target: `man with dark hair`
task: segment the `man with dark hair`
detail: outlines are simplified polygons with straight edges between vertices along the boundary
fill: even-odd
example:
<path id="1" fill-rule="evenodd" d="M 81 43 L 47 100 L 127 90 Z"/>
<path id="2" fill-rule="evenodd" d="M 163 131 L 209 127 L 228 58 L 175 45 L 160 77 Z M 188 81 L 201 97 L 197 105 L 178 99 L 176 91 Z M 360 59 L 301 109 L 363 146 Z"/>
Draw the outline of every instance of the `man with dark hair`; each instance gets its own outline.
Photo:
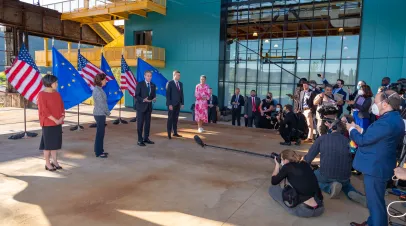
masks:
<path id="1" fill-rule="evenodd" d="M 382 80 L 381 86 L 383 86 L 387 88 L 389 88 L 390 82 L 391 81 L 389 77 L 384 77 Z"/>
<path id="2" fill-rule="evenodd" d="M 367 221 L 361 224 L 355 223 L 351 223 L 352 226 L 363 226 L 367 225 L 374 226 L 388 225 L 388 221 L 384 196 L 385 196 L 386 184 L 388 180 L 392 177 L 393 171 L 396 166 L 397 145 L 404 136 L 405 125 L 398 111 L 400 106 L 401 100 L 400 96 L 395 91 L 387 90 L 376 95 L 372 109 L 372 113 L 380 117 L 378 120 L 371 124 L 365 132 L 353 122 L 347 125 L 350 137 L 358 146 L 357 154 L 355 156 L 353 167 L 357 170 L 363 173 L 365 190 L 370 216 Z"/>
<path id="3" fill-rule="evenodd" d="M 214 96 L 213 93 L 212 88 L 209 88 L 209 92 L 210 96 L 209 100 L 207 100 L 208 106 L 208 122 L 216 123 L 217 121 L 217 114 L 218 98 L 215 94 Z"/>
<path id="4" fill-rule="evenodd" d="M 338 94 L 342 96 L 341 100 L 344 101 L 347 99 L 347 94 L 344 90 L 343 88 L 344 86 L 344 81 L 341 79 L 337 79 L 336 83 L 337 84 L 333 86 L 333 91 L 331 92 L 335 95 Z M 339 108 L 338 117 L 340 117 L 343 112 L 343 107 L 344 106 L 340 105 L 337 107 Z M 324 84 L 326 85 L 330 84 L 329 83 L 325 78 L 323 74 L 321 77 L 321 78 Z"/>
<path id="5" fill-rule="evenodd" d="M 292 139 L 297 140 L 298 140 L 298 138 L 296 134 L 293 133 L 296 131 L 297 125 L 297 119 L 294 112 L 293 111 L 293 106 L 288 104 L 284 106 L 284 115 L 282 119 L 279 114 L 277 117 L 278 122 L 280 125 L 279 130 L 281 137 L 285 140 L 279 144 L 290 146 L 291 144 Z M 296 143 L 299 145 L 300 143 L 301 142 Z"/>
<path id="6" fill-rule="evenodd" d="M 349 149 L 349 139 L 344 136 L 346 129 L 345 124 L 339 119 L 330 124 L 326 122 L 326 125 L 332 133 L 319 137 L 314 143 L 305 157 L 304 155 L 304 160 L 310 164 L 320 153 L 320 168 L 314 172 L 318 180 L 321 190 L 329 194 L 331 198 L 335 198 L 339 196 L 341 189 L 349 199 L 359 203 L 365 207 L 366 207 L 366 197 L 360 193 L 352 186 L 350 181 L 352 164 L 352 156 Z"/>
<path id="7" fill-rule="evenodd" d="M 241 109 L 244 104 L 244 98 L 241 94 L 240 96 L 240 89 L 238 88 L 235 89 L 235 94 L 233 95 L 231 99 L 232 111 L 232 123 L 233 127 L 235 124 L 236 119 L 237 121 L 237 125 L 240 126 L 241 110 Z"/>
<path id="8" fill-rule="evenodd" d="M 259 126 L 260 114 L 259 107 L 261 102 L 260 98 L 256 96 L 256 92 L 255 90 L 251 90 L 250 95 L 250 97 L 247 97 L 247 101 L 245 101 L 244 111 L 245 111 L 244 117 L 247 118 L 248 123 L 248 127 L 253 127 L 253 123 L 257 129 Z"/>
<path id="9" fill-rule="evenodd" d="M 151 82 L 152 78 L 152 72 L 148 70 L 144 72 L 144 76 L 145 80 L 138 83 L 136 89 L 135 96 L 137 100 L 136 109 L 137 107 L 137 126 L 138 140 L 137 144 L 140 146 L 146 146 L 145 143 L 150 144 L 154 144 L 154 142 L 149 139 L 150 126 L 151 120 L 152 106 L 152 102 L 156 102 L 156 86 Z M 144 138 L 142 135 L 144 129 Z M 145 123 L 145 130 L 144 128 Z"/>
<path id="10" fill-rule="evenodd" d="M 167 131 L 168 139 L 171 139 L 171 134 L 173 130 L 173 136 L 176 137 L 182 137 L 182 136 L 178 134 L 177 126 L 180 110 L 183 109 L 184 105 L 183 85 L 180 81 L 180 77 L 181 75 L 179 71 L 175 70 L 174 72 L 173 70 L 173 80 L 169 81 L 166 85 L 166 105 L 168 106 L 168 110 Z"/>
<path id="11" fill-rule="evenodd" d="M 310 88 L 308 82 L 303 80 L 302 85 L 303 83 L 303 89 L 300 93 L 299 98 L 299 105 L 298 112 L 302 113 L 305 117 L 309 128 L 307 137 L 306 142 L 312 142 L 313 140 L 314 125 L 313 120 L 313 115 L 315 112 L 314 99 L 316 95 Z"/>

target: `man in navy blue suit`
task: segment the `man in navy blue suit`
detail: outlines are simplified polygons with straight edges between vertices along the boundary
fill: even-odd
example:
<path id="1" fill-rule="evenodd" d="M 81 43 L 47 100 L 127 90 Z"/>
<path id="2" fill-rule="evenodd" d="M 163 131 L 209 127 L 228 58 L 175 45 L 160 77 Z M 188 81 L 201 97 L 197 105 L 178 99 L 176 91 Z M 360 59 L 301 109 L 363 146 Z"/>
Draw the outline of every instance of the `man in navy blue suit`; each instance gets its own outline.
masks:
<path id="1" fill-rule="evenodd" d="M 372 109 L 373 114 L 381 116 L 378 120 L 371 124 L 365 132 L 358 126 L 353 123 L 347 125 L 350 137 L 358 146 L 358 150 L 353 163 L 353 167 L 364 174 L 364 184 L 368 207 L 370 215 L 367 221 L 361 224 L 352 222 L 350 226 L 384 226 L 388 225 L 387 215 L 384 196 L 387 182 L 393 175 L 396 164 L 396 149 L 398 144 L 404 136 L 405 125 L 398 111 L 400 106 L 401 100 L 400 96 L 395 92 L 391 90 L 386 90 L 376 95 Z"/>
<path id="2" fill-rule="evenodd" d="M 344 103 L 347 97 L 347 93 L 344 91 L 343 86 L 344 88 L 344 81 L 341 79 L 337 79 L 336 84 L 333 88 L 333 94 L 339 94 L 343 96 L 342 99 Z M 339 118 L 343 112 L 343 107 L 342 105 L 338 105 L 339 110 L 338 115 Z M 322 83 L 326 85 L 330 83 L 325 79 L 324 75 L 321 75 Z"/>

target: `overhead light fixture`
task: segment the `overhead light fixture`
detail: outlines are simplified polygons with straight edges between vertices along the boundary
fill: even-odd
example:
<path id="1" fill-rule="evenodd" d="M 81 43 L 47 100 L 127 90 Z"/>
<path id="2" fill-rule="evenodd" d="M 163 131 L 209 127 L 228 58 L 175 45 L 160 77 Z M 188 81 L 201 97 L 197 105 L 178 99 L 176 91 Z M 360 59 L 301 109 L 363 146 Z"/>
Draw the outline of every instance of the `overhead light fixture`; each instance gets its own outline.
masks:
<path id="1" fill-rule="evenodd" d="M 258 36 L 257 32 L 254 32 L 253 35 L 255 37 L 257 37 Z"/>
<path id="2" fill-rule="evenodd" d="M 269 43 L 269 39 L 265 39 L 265 43 Z"/>
<path id="3" fill-rule="evenodd" d="M 348 50 L 348 47 L 346 46 L 344 46 L 344 50 Z"/>
<path id="4" fill-rule="evenodd" d="M 300 55 L 297 59 L 301 59 Z"/>
<path id="5" fill-rule="evenodd" d="M 343 31 L 344 33 L 344 28 L 340 27 L 338 30 L 338 32 L 342 33 Z"/>
<path id="6" fill-rule="evenodd" d="M 275 43 L 274 48 L 278 48 L 279 47 L 277 43 L 276 45 Z"/>
<path id="7" fill-rule="evenodd" d="M 352 57 L 348 56 L 347 55 L 347 59 L 350 59 Z"/>

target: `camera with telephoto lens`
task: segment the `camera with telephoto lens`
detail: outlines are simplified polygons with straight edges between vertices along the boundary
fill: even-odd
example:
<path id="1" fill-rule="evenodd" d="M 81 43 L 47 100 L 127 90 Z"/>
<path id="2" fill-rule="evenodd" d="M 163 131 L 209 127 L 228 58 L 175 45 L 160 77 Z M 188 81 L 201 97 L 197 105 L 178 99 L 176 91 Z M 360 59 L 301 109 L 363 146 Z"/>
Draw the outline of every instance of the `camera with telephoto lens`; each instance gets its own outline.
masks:
<path id="1" fill-rule="evenodd" d="M 320 107 L 321 108 L 317 110 L 320 114 L 322 117 L 326 115 L 334 115 L 338 114 L 339 110 L 338 106 L 336 105 L 324 105 Z"/>
<path id="2" fill-rule="evenodd" d="M 406 92 L 406 79 L 402 79 L 404 78 L 400 79 L 395 83 L 389 84 L 388 89 L 392 90 L 396 92 L 401 95 L 405 94 Z"/>
<path id="3" fill-rule="evenodd" d="M 281 163 L 281 159 L 280 155 L 274 152 L 272 152 L 270 157 L 273 159 L 277 159 L 275 160 L 279 163 Z"/>

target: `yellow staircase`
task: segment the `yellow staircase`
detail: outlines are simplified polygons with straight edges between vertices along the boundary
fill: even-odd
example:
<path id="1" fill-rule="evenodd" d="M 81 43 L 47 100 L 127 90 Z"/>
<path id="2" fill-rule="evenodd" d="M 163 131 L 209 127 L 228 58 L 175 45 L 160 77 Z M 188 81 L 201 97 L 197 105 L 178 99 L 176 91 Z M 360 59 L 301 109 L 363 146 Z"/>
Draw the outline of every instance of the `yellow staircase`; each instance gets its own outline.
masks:
<path id="1" fill-rule="evenodd" d="M 104 47 L 123 47 L 124 45 L 124 35 L 119 32 L 115 26 L 114 26 L 112 21 L 105 21 L 107 22 L 102 22 L 91 24 L 88 25 L 108 44 Z"/>

